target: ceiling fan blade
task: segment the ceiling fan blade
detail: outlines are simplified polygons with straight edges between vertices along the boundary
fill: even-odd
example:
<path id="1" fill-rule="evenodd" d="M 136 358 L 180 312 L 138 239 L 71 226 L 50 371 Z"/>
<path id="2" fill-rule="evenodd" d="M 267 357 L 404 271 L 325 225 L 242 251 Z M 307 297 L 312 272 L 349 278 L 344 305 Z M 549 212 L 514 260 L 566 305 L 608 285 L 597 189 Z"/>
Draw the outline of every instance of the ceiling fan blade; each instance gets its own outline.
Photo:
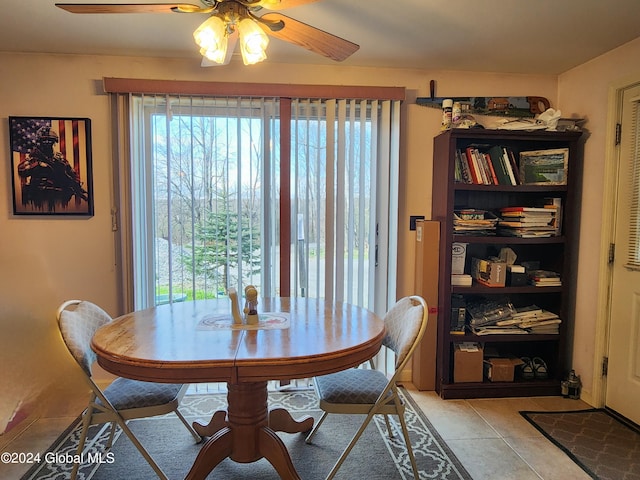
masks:
<path id="1" fill-rule="evenodd" d="M 279 2 L 275 2 L 272 0 L 259 0 L 255 3 L 260 6 L 268 10 L 281 10 L 294 7 L 308 4 L 316 2 L 320 0 L 280 0 Z"/>
<path id="2" fill-rule="evenodd" d="M 79 4 L 55 3 L 56 6 L 71 13 L 82 14 L 128 13 L 172 13 L 176 11 L 180 12 L 207 13 L 213 9 L 210 8 L 202 8 L 193 4 L 175 3 L 167 4 L 163 3 L 145 4 Z"/>
<path id="3" fill-rule="evenodd" d="M 220 64 L 208 59 L 208 58 L 203 56 L 201 63 L 201 67 L 213 67 L 217 66 L 228 65 L 234 53 L 239 36 L 237 30 L 229 34 L 225 60 Z"/>
<path id="4" fill-rule="evenodd" d="M 359 49 L 359 45 L 321 30 L 299 21 L 278 13 L 269 13 L 260 17 L 260 20 L 265 20 L 266 22 L 260 22 L 260 25 L 266 33 L 277 38 L 293 43 L 314 52 L 337 61 L 343 61 Z M 270 27 L 269 24 L 273 24 L 281 21 L 285 25 L 280 29 Z"/>

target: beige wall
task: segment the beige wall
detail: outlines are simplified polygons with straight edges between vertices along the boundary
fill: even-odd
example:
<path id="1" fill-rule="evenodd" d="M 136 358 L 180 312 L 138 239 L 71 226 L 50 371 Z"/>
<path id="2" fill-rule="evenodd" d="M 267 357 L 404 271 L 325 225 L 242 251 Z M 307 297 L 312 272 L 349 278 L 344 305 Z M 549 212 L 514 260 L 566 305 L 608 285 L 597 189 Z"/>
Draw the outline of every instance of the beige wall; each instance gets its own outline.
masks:
<path id="1" fill-rule="evenodd" d="M 439 131 L 440 111 L 414 105 L 415 96 L 427 96 L 429 80 L 437 80 L 437 96 L 514 96 L 537 95 L 549 98 L 553 106 L 561 108 L 565 114 L 596 115 L 595 108 L 604 109 L 607 88 L 588 90 L 577 69 L 561 77 L 561 89 L 555 76 L 507 75 L 435 71 L 359 68 L 335 66 L 303 66 L 263 64 L 250 67 L 234 64 L 224 67 L 200 68 L 197 61 L 119 57 L 98 57 L 0 53 L 0 149 L 8 160 L 8 115 L 88 117 L 92 120 L 95 216 L 89 219 L 12 217 L 10 176 L 7 162 L 0 186 L 0 359 L 0 376 L 4 379 L 0 397 L 0 432 L 16 408 L 23 404 L 25 414 L 56 415 L 68 408 L 64 399 L 86 391 L 58 336 L 54 316 L 56 307 L 67 298 L 85 298 L 100 304 L 111 314 L 117 315 L 118 289 L 110 211 L 112 202 L 111 156 L 108 97 L 100 92 L 100 81 L 104 76 L 191 80 L 285 83 L 402 86 L 407 88 L 405 107 L 405 128 L 401 169 L 398 286 L 398 295 L 410 294 L 413 288 L 414 234 L 408 230 L 409 215 L 430 215 L 431 187 L 432 139 Z M 598 256 L 599 242 L 590 240 L 581 244 L 581 284 L 578 298 L 588 303 L 592 301 L 593 281 L 587 275 L 595 269 L 591 259 Z M 577 360 L 588 362 L 588 352 L 592 347 L 590 327 L 583 331 L 582 326 L 594 323 L 595 312 L 583 309 L 577 334 L 581 350 Z M 584 215 L 583 233 L 597 237 L 598 218 Z M 589 173 L 586 179 L 592 183 L 585 190 L 596 194 L 602 191 L 602 181 L 597 173 Z M 601 146 L 589 150 L 589 165 L 602 163 Z M 581 85 L 588 100 L 575 98 L 576 85 Z M 629 58 L 638 58 L 640 44 L 630 48 Z M 598 74 L 606 84 L 605 74 L 617 75 L 603 69 Z M 41 412 L 34 407 L 36 398 L 42 407 Z M 558 90 L 564 101 L 557 105 Z"/>
<path id="2" fill-rule="evenodd" d="M 601 358 L 594 358 L 597 326 L 596 321 L 596 312 L 603 307 L 602 296 L 598 296 L 601 260 L 601 242 L 609 240 L 607 232 L 603 232 L 603 225 L 610 214 L 610 206 L 603 205 L 607 169 L 606 165 L 607 157 L 607 141 L 614 141 L 606 135 L 611 128 L 612 119 L 608 118 L 609 106 L 608 100 L 610 89 L 640 81 L 640 38 L 629 43 L 565 73 L 559 76 L 558 87 L 558 102 L 564 113 L 571 113 L 577 117 L 586 118 L 589 137 L 585 145 L 578 276 L 578 287 L 576 299 L 576 324 L 573 349 L 573 364 L 583 381 L 583 398 L 595 404 L 598 400 L 598 394 L 593 392 L 594 373 L 599 369 Z"/>

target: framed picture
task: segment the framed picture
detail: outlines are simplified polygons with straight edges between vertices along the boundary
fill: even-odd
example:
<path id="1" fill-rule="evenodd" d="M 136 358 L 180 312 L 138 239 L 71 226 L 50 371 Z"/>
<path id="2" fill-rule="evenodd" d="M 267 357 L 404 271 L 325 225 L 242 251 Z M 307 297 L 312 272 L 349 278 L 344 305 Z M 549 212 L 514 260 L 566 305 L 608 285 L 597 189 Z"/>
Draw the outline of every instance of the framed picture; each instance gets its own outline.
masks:
<path id="1" fill-rule="evenodd" d="M 567 181 L 568 162 L 569 152 L 568 148 L 560 148 L 558 149 L 552 149 L 520 152 L 520 183 L 523 184 L 535 185 L 539 184 L 546 185 L 566 185 Z"/>
<path id="2" fill-rule="evenodd" d="M 93 216 L 93 203 L 90 118 L 24 117 L 12 116 L 9 121 L 14 215 L 70 215 Z"/>

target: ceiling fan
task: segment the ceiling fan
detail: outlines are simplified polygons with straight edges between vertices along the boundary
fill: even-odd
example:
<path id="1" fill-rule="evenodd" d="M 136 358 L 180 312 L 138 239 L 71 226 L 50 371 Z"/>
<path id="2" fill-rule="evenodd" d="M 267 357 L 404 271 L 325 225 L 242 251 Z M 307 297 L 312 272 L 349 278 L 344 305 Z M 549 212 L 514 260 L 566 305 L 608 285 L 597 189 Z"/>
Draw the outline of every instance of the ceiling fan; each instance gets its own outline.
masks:
<path id="1" fill-rule="evenodd" d="M 209 14 L 208 18 L 194 33 L 194 37 L 204 58 L 218 64 L 228 64 L 236 44 L 239 39 L 244 64 L 256 63 L 266 58 L 267 35 L 289 42 L 336 61 L 342 61 L 359 49 L 359 45 L 279 13 L 274 12 L 257 15 L 262 10 L 279 10 L 315 2 L 319 0 L 200 0 L 203 6 L 184 3 L 81 4 L 65 3 L 57 3 L 56 6 L 69 12 L 81 14 L 138 13 L 192 13 Z"/>

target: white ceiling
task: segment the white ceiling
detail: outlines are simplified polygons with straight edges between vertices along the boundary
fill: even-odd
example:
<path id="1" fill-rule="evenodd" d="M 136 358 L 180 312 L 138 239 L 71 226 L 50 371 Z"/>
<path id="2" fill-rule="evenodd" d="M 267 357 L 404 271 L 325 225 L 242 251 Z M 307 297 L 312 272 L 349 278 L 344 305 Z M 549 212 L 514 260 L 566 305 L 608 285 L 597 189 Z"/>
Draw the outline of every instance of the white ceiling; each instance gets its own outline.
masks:
<path id="1" fill-rule="evenodd" d="M 320 0 L 315 3 L 283 10 L 284 14 L 359 44 L 361 49 L 341 64 L 350 66 L 376 66 L 426 69 L 558 74 L 640 36 L 640 0 Z M 0 33 L 0 51 L 171 57 L 191 58 L 199 64 L 200 58 L 191 33 L 207 16 L 202 14 L 117 14 L 75 15 L 54 7 L 56 0 L 1 0 Z M 267 50 L 269 62 L 316 64 L 329 64 L 335 62 L 273 37 Z M 126 3 L 126 0 L 97 0 L 95 3 Z M 134 0 L 133 3 L 155 3 L 148 0 Z M 199 4 L 199 0 L 184 0 L 185 3 Z M 90 0 L 75 0 L 79 2 L 94 3 Z"/>

